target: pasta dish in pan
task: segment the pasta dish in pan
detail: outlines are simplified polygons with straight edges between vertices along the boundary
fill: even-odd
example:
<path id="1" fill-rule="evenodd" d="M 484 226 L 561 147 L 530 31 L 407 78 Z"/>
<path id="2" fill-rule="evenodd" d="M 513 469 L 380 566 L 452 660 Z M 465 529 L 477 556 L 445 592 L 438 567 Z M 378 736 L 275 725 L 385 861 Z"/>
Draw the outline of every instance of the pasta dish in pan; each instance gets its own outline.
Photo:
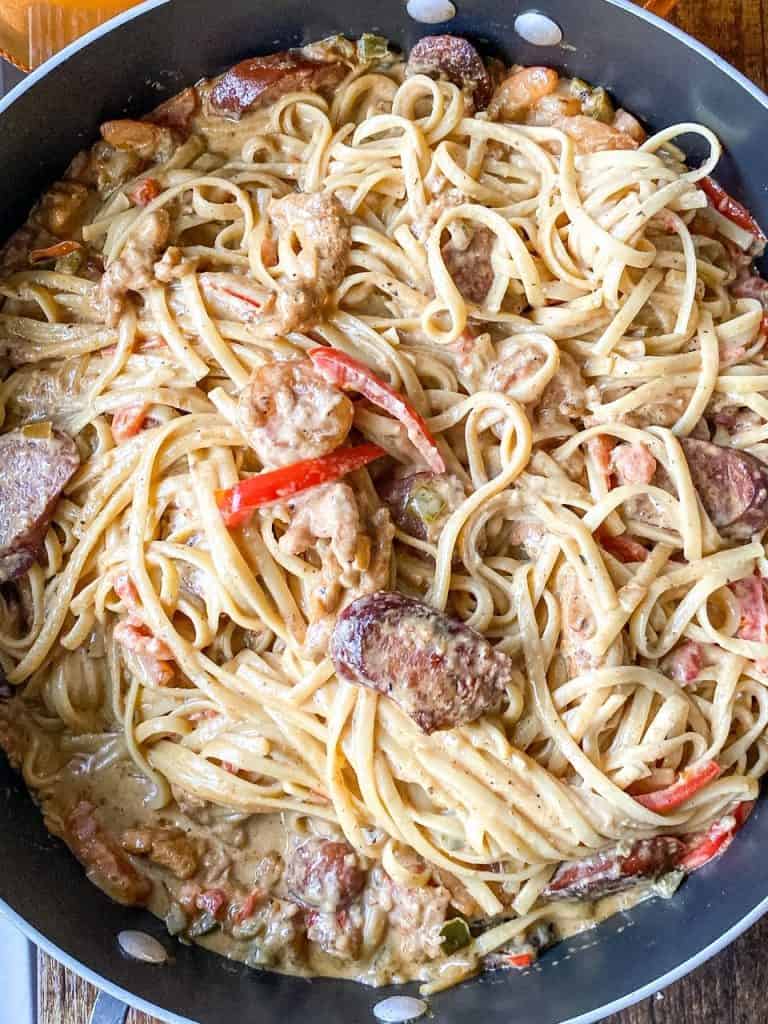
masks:
<path id="1" fill-rule="evenodd" d="M 651 135 L 600 88 L 544 68 L 504 67 L 455 36 L 423 38 L 403 60 L 375 36 L 250 59 L 173 97 L 144 119 L 108 121 L 3 248 L 0 290 L 0 742 L 41 805 L 48 828 L 67 843 L 95 883 L 120 902 L 148 906 L 176 934 L 253 965 L 299 974 L 342 975 L 372 984 L 421 979 L 430 993 L 488 968 L 528 968 L 543 947 L 651 894 L 671 894 L 683 877 L 724 852 L 751 809 L 768 762 L 768 603 L 763 535 L 768 522 L 768 286 L 752 267 L 766 240 L 757 223 L 712 177 L 721 147 L 708 127 L 680 123 Z M 676 140 L 695 135 L 708 156 L 692 170 Z"/>

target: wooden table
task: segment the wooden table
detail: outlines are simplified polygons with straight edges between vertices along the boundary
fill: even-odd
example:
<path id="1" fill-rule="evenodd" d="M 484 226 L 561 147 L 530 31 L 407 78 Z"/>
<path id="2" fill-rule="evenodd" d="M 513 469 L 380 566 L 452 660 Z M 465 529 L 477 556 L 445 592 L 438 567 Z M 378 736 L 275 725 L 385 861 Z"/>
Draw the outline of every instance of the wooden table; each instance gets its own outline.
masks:
<path id="1" fill-rule="evenodd" d="M 768 1019 L 768 918 L 767 917 L 732 946 L 693 974 L 634 1008 L 608 1018 L 605 1024 L 764 1024 Z M 768 79 L 768 0 L 682 0 L 674 21 L 718 52 L 765 89 Z M 93 988 L 44 954 L 39 955 L 39 1024 L 86 1024 L 95 996 Z M 159 1024 L 142 1013 L 131 1012 L 127 1024 Z"/>

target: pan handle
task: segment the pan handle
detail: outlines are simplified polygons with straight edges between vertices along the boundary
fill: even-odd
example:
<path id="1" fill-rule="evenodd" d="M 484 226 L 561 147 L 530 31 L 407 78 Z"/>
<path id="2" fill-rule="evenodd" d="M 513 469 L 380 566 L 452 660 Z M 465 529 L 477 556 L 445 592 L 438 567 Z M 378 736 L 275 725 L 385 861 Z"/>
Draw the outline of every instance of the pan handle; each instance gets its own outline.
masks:
<path id="1" fill-rule="evenodd" d="M 673 12 L 674 8 L 678 6 L 679 0 L 645 0 L 643 5 L 646 10 L 663 18 L 667 18 Z"/>
<path id="2" fill-rule="evenodd" d="M 102 991 L 98 995 L 91 1014 L 89 1024 L 125 1024 L 128 1008 L 124 1003 Z"/>

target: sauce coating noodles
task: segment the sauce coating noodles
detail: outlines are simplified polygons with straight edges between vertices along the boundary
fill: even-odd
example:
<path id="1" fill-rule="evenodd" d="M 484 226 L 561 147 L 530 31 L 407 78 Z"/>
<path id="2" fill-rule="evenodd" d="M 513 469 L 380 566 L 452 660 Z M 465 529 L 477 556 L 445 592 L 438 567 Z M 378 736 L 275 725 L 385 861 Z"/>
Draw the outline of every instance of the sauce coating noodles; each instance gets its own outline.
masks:
<path id="1" fill-rule="evenodd" d="M 409 67 L 369 40 L 357 49 L 337 39 L 271 65 L 259 60 L 186 92 L 147 121 L 111 121 L 5 248 L 0 329 L 2 434 L 41 446 L 63 434 L 75 441 L 79 465 L 40 527 L 34 560 L 0 590 L 0 662 L 10 693 L 0 708 L 0 740 L 42 802 L 50 829 L 64 837 L 98 884 L 124 902 L 145 902 L 175 930 L 252 964 L 300 973 L 339 974 L 375 983 L 421 977 L 430 993 L 488 966 L 528 967 L 541 945 L 663 888 L 726 847 L 755 797 L 768 761 L 768 644 L 761 478 L 768 428 L 763 291 L 748 267 L 761 239 L 713 207 L 701 187 L 720 159 L 719 141 L 704 125 L 678 124 L 651 136 L 587 85 L 513 68 L 491 98 L 482 64 L 465 80 L 443 62 Z M 329 647 L 341 611 L 382 591 L 399 591 L 433 610 L 406 622 L 395 649 L 388 628 L 363 634 L 382 646 L 388 674 L 339 672 Z M 441 701 L 453 645 L 439 613 L 465 624 L 492 644 L 497 690 L 456 697 L 429 718 L 409 706 Z M 313 490 L 289 467 L 291 493 L 276 490 L 250 507 L 245 481 L 313 459 Z M 419 664 L 426 638 L 441 647 L 431 690 L 398 697 L 398 673 Z M 369 441 L 382 449 L 345 476 L 334 452 Z M 710 155 L 691 170 L 675 141 L 697 135 Z M 229 525 L 221 510 L 225 493 L 246 504 L 242 521 Z M 460 633 L 469 653 L 458 674 L 472 681 L 475 638 Z"/>

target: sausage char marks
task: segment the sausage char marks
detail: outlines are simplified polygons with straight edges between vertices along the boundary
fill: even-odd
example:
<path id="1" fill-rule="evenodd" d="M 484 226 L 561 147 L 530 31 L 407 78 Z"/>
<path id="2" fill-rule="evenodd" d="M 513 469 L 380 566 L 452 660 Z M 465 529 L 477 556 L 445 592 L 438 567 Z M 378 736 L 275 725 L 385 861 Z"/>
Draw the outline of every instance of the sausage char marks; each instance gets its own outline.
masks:
<path id="1" fill-rule="evenodd" d="M 243 61 L 227 71 L 214 82 L 209 94 L 209 100 L 212 111 L 237 120 L 247 111 L 270 104 L 286 93 L 304 91 L 319 91 L 332 88 L 340 83 L 347 74 L 348 69 L 342 62 L 312 58 L 297 51 L 288 51 L 270 55 L 251 58 Z"/>
<path id="2" fill-rule="evenodd" d="M 355 601 L 344 610 L 337 621 L 331 641 L 331 656 L 341 679 L 370 687 L 393 699 L 425 733 L 453 728 L 500 709 L 513 676 L 511 660 L 472 629 L 419 601 L 396 592 L 381 591 Z"/>

